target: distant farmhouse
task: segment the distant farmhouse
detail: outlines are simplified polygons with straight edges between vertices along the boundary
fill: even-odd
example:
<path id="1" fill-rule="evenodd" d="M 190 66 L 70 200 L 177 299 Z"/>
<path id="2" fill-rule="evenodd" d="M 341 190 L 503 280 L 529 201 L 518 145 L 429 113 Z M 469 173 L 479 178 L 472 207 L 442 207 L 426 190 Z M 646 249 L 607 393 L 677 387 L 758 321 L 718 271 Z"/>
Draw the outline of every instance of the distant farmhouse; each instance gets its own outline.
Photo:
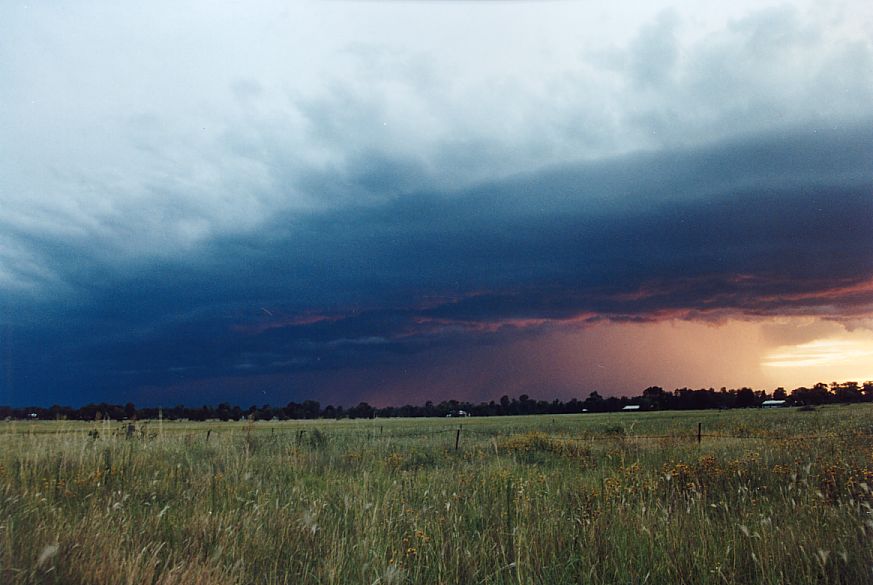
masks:
<path id="1" fill-rule="evenodd" d="M 786 406 L 786 400 L 781 400 L 769 399 L 771 400 L 766 400 L 761 403 L 762 408 L 778 408 Z"/>

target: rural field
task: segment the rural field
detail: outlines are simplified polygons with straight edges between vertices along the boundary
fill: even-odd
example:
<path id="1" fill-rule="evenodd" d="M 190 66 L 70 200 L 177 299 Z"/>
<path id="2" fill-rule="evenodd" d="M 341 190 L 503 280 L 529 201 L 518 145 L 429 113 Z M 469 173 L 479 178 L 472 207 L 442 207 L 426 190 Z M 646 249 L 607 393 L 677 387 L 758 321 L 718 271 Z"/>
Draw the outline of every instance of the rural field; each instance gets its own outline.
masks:
<path id="1" fill-rule="evenodd" d="M 490 418 L 201 423 L 139 421 L 131 437 L 121 422 L 0 422 L 0 583 L 11 585 L 44 583 L 69 585 L 172 584 L 560 584 L 873 583 L 873 404 L 802 410 L 792 409 L 632 413 Z"/>

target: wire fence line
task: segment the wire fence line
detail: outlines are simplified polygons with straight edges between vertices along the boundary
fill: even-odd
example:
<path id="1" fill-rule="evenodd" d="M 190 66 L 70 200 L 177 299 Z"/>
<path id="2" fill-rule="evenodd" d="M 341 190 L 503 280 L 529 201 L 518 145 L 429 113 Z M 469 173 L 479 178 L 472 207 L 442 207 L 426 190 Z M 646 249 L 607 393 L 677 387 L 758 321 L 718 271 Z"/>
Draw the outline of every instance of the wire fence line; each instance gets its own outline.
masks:
<path id="1" fill-rule="evenodd" d="M 381 439 L 434 437 L 446 434 L 454 434 L 457 443 L 461 437 L 469 435 L 492 438 L 501 438 L 505 439 L 535 434 L 550 440 L 579 443 L 606 442 L 631 442 L 639 440 L 673 440 L 684 441 L 723 440 L 790 441 L 827 440 L 873 440 L 873 432 L 822 433 L 814 434 L 765 434 L 767 435 L 744 433 L 702 433 L 652 434 L 638 435 L 615 433 L 583 434 L 574 436 L 562 434 L 550 433 L 539 430 L 494 431 L 459 427 L 455 428 L 426 430 L 410 432 L 370 432 L 349 429 L 350 434 L 356 433 L 372 439 Z M 302 437 L 309 432 L 317 431 L 326 437 L 332 436 L 333 432 L 314 429 L 299 430 Z"/>
<path id="2" fill-rule="evenodd" d="M 575 436 L 571 436 L 545 432 L 537 429 L 506 431 L 483 430 L 461 427 L 454 428 L 401 432 L 393 431 L 381 432 L 363 429 L 334 430 L 326 431 L 319 429 L 300 429 L 298 433 L 319 432 L 325 435 L 336 434 L 356 434 L 387 438 L 422 437 L 459 432 L 463 435 L 474 435 L 494 437 L 506 437 L 527 435 L 534 433 L 544 435 L 549 438 L 558 439 L 595 441 L 679 439 L 687 440 L 700 438 L 719 439 L 782 440 L 816 440 L 846 438 L 873 438 L 873 432 L 864 432 L 812 434 L 770 434 L 760 435 L 745 433 L 736 434 L 726 433 L 699 433 L 654 434 L 638 435 L 618 433 L 603 433 L 595 434 L 585 433 Z"/>
<path id="3" fill-rule="evenodd" d="M 399 429 L 384 425 L 371 425 L 367 428 L 279 428 L 259 426 L 223 428 L 219 426 L 208 428 L 204 434 L 208 441 L 212 435 L 230 434 L 249 436 L 253 435 L 262 436 L 267 432 L 276 439 L 292 436 L 299 441 L 317 436 L 324 440 L 336 437 L 346 437 L 355 436 L 371 440 L 378 439 L 423 438 L 454 434 L 455 445 L 459 444 L 462 437 L 469 436 L 496 438 L 508 438 L 536 434 L 551 440 L 582 443 L 601 442 L 630 442 L 640 440 L 679 440 L 683 441 L 728 440 L 789 441 L 852 439 L 856 440 L 873 439 L 873 428 L 869 431 L 792 434 L 766 434 L 718 432 L 702 432 L 701 425 L 688 431 L 669 434 L 631 434 L 621 431 L 596 433 L 584 432 L 577 435 L 550 432 L 546 429 L 486 429 L 466 427 L 462 425 L 441 428 Z M 93 439 L 105 435 L 153 439 L 163 434 L 159 424 L 152 422 L 141 424 L 138 429 L 134 423 L 126 423 L 120 426 L 100 424 L 98 429 L 81 429 L 60 428 L 53 431 L 41 430 L 33 434 L 56 434 L 69 433 L 86 434 Z M 180 435 L 195 436 L 203 431 L 186 428 L 168 430 L 168 435 Z M 29 432 L 0 433 L 0 437 L 29 434 Z"/>
<path id="4" fill-rule="evenodd" d="M 638 435 L 615 433 L 583 434 L 574 436 L 564 434 L 550 433 L 535 429 L 506 431 L 474 429 L 462 427 L 411 431 L 360 429 L 333 429 L 328 431 L 319 429 L 300 429 L 296 431 L 298 441 L 303 441 L 316 434 L 328 441 L 331 437 L 354 436 L 370 440 L 383 440 L 437 437 L 445 435 L 453 435 L 456 450 L 460 448 L 463 437 L 468 436 L 493 439 L 509 439 L 534 435 L 541 436 L 548 440 L 574 444 L 615 443 L 655 440 L 680 441 L 702 443 L 703 439 L 710 440 L 796 441 L 821 440 L 873 440 L 873 432 L 761 435 L 742 433 L 702 433 L 652 434 Z M 273 436 L 280 436 L 284 433 Z"/>

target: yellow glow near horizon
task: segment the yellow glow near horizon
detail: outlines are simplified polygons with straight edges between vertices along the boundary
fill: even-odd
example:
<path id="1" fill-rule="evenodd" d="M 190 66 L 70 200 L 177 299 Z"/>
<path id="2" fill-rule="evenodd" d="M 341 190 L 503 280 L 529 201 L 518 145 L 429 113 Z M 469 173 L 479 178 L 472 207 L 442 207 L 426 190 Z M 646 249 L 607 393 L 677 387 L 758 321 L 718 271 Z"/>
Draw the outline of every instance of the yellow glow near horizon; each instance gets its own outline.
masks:
<path id="1" fill-rule="evenodd" d="M 812 381 L 855 381 L 860 383 L 864 381 L 873 380 L 873 339 L 866 335 L 859 337 L 835 338 L 818 339 L 810 342 L 788 346 L 780 346 L 764 356 L 760 365 L 776 379 L 808 384 Z"/>

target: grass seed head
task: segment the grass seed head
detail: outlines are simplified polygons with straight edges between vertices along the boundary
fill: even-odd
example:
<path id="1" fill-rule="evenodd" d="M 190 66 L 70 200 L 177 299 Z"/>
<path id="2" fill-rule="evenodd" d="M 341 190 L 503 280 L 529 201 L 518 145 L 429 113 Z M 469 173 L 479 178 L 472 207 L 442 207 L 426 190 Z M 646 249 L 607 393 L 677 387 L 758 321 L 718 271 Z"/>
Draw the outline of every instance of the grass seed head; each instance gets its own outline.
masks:
<path id="1" fill-rule="evenodd" d="M 41 567 L 50 561 L 58 554 L 59 548 L 58 544 L 51 544 L 53 545 L 48 545 L 43 548 L 38 558 L 37 562 L 37 566 Z"/>

